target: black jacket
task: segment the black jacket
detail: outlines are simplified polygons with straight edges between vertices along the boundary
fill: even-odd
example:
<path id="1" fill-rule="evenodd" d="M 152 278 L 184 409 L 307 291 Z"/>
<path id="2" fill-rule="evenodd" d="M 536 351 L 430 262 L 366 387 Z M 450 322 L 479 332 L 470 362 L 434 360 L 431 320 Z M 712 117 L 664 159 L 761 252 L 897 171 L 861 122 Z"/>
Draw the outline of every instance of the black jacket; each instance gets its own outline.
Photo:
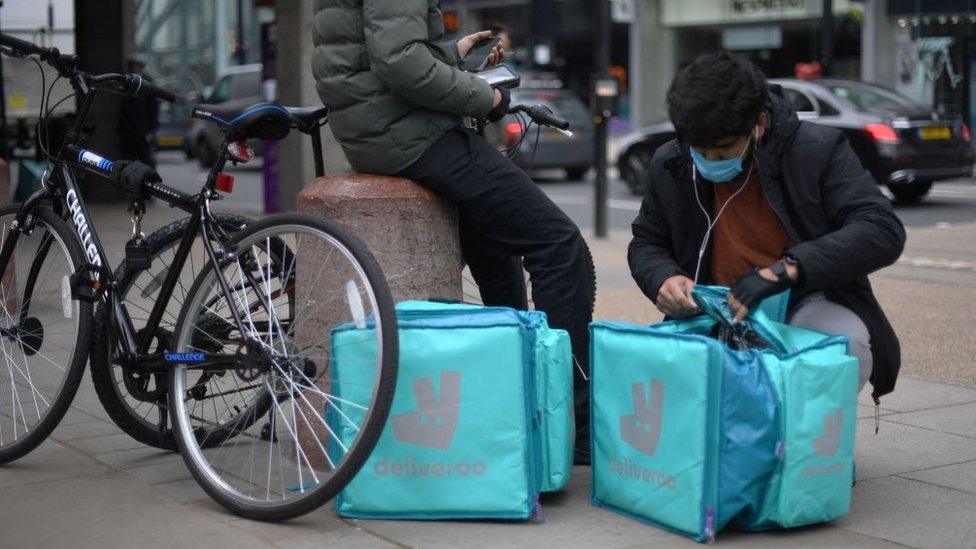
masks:
<path id="1" fill-rule="evenodd" d="M 875 397 L 892 392 L 900 365 L 900 343 L 871 289 L 867 275 L 896 261 L 905 246 L 905 229 L 870 174 L 864 169 L 840 130 L 800 121 L 777 85 L 772 87 L 767 106 L 770 124 L 755 157 L 765 196 L 795 245 L 788 252 L 799 260 L 802 278 L 794 291 L 793 300 L 815 291 L 823 291 L 828 299 L 851 309 L 863 320 L 871 336 L 873 367 L 871 378 Z M 654 301 L 663 281 L 676 273 L 693 277 L 698 251 L 707 231 L 707 221 L 696 200 L 691 175 L 691 161 L 687 145 L 675 140 L 660 147 L 652 159 L 647 193 L 632 227 L 634 236 L 627 253 L 632 275 L 643 292 Z M 711 216 L 713 196 L 711 183 L 699 181 L 699 197 Z M 698 282 L 710 284 L 710 249 L 706 249 Z"/>

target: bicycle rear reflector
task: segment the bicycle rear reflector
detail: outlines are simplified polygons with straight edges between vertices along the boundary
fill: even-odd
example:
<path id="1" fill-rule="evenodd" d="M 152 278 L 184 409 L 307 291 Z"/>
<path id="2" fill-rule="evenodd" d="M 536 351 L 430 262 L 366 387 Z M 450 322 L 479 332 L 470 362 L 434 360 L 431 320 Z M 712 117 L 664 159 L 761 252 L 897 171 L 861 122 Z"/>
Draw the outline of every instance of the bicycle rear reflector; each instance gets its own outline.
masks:
<path id="1" fill-rule="evenodd" d="M 224 172 L 220 172 L 217 176 L 215 186 L 217 190 L 222 192 L 229 193 L 233 192 L 234 180 L 234 176 L 228 173 Z"/>

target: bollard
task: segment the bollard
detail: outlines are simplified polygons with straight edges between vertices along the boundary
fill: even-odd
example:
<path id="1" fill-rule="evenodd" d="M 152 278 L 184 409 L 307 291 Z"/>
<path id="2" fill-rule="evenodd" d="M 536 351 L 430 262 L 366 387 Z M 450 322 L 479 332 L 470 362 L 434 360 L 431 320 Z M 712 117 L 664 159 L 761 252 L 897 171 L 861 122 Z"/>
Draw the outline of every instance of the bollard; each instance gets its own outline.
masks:
<path id="1" fill-rule="evenodd" d="M 462 299 L 461 272 L 463 264 L 458 233 L 456 209 L 425 188 L 405 179 L 362 174 L 348 174 L 320 178 L 298 195 L 297 204 L 299 212 L 321 216 L 342 226 L 363 240 L 379 262 L 395 302 L 414 299 L 440 299 L 458 301 Z M 303 341 L 318 341 L 337 323 L 348 316 L 329 318 L 331 309 L 324 308 L 315 318 L 302 323 L 301 333 L 295 334 L 300 346 Z M 327 469 L 327 461 L 318 448 L 308 437 L 307 425 L 298 432 L 302 450 L 316 469 Z M 299 280 L 306 269 L 321 268 L 321 261 L 308 252 L 299 257 L 296 275 Z M 319 365 L 317 385 L 326 392 L 328 382 L 327 365 Z M 321 413 L 327 404 L 320 398 L 313 398 L 313 393 L 307 391 L 306 396 Z M 323 298 L 340 289 L 323 287 L 316 289 Z M 321 431 L 319 436 L 322 441 L 327 434 Z"/>

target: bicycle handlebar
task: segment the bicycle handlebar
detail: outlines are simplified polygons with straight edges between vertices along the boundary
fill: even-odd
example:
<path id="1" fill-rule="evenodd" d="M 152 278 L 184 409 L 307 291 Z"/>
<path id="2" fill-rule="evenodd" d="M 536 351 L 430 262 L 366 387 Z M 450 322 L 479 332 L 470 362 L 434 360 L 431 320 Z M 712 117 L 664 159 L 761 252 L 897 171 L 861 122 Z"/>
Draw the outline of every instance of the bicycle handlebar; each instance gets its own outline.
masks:
<path id="1" fill-rule="evenodd" d="M 568 131 L 570 126 L 569 121 L 557 116 L 547 107 L 543 105 L 516 105 L 511 108 L 509 112 L 512 113 L 523 112 L 528 115 L 531 120 L 536 123 L 542 125 L 550 126 L 563 131 Z"/>
<path id="2" fill-rule="evenodd" d="M 177 96 L 168 90 L 156 87 L 149 81 L 139 75 L 131 74 L 104 74 L 102 75 L 88 77 L 88 82 L 94 87 L 116 93 L 133 97 L 144 97 L 153 98 L 169 102 L 177 101 Z"/>
<path id="3" fill-rule="evenodd" d="M 0 46 L 6 46 L 18 54 L 23 55 L 39 55 L 43 58 L 51 56 L 53 52 L 47 48 L 42 48 L 32 43 L 4 33 L 0 33 Z"/>

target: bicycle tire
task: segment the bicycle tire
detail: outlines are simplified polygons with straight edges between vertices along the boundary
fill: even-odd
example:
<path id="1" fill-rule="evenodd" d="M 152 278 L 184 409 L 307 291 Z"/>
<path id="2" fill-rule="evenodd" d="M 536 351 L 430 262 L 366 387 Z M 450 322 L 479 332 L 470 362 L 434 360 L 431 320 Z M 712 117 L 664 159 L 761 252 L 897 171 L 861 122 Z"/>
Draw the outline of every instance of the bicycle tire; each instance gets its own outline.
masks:
<path id="1" fill-rule="evenodd" d="M 365 463 L 380 437 L 389 414 L 395 388 L 398 362 L 396 319 L 393 300 L 384 276 L 376 259 L 360 239 L 328 220 L 303 214 L 281 214 L 254 223 L 233 236 L 229 246 L 234 247 L 241 242 L 247 242 L 250 236 L 277 226 L 295 226 L 310 227 L 327 235 L 345 247 L 365 274 L 376 301 L 375 314 L 380 325 L 389 328 L 381 330 L 382 359 L 375 389 L 373 404 L 357 437 L 348 449 L 345 458 L 327 481 L 295 501 L 273 504 L 257 504 L 230 493 L 219 485 L 220 480 L 213 478 L 202 454 L 195 445 L 198 438 L 185 418 L 179 414 L 183 404 L 177 397 L 183 390 L 176 365 L 170 377 L 169 406 L 177 445 L 190 472 L 204 491 L 217 502 L 233 513 L 246 518 L 265 521 L 280 521 L 300 516 L 320 507 L 339 493 L 352 479 Z M 208 289 L 204 287 L 214 267 L 209 265 L 199 275 L 181 312 L 177 332 L 177 341 L 184 339 L 192 315 L 191 306 L 198 299 L 197 294 Z M 177 343 L 177 351 L 183 348 Z"/>
<path id="2" fill-rule="evenodd" d="M 131 407 L 120 393 L 120 383 L 115 376 L 116 368 L 109 359 L 111 351 L 107 335 L 107 319 L 105 307 L 100 305 L 95 312 L 94 333 L 101 336 L 94 338 L 91 350 L 90 375 L 100 402 L 108 415 L 119 428 L 135 440 L 144 444 L 165 450 L 176 451 L 177 447 L 170 428 L 161 431 L 158 426 L 150 424 Z M 181 218 L 155 231 L 145 238 L 151 249 L 152 260 L 156 261 L 168 250 L 178 246 L 186 231 L 190 218 Z M 117 268 L 115 273 L 118 284 L 116 294 L 123 301 L 139 276 L 146 271 L 129 269 L 124 261 Z M 218 224 L 229 233 L 235 233 L 254 221 L 250 218 L 230 214 L 216 214 Z M 134 326 L 138 330 L 142 326 Z"/>
<path id="3" fill-rule="evenodd" d="M 0 446 L 0 464 L 10 462 L 24 456 L 45 441 L 61 421 L 69 408 L 79 387 L 88 357 L 93 324 L 91 303 L 72 299 L 78 303 L 78 324 L 73 353 L 60 389 L 48 407 L 46 413 L 22 439 L 7 447 Z M 74 272 L 87 261 L 77 236 L 59 216 L 45 206 L 34 210 L 35 223 L 42 225 L 56 237 L 58 243 L 62 245 L 70 262 L 69 269 Z M 0 217 L 15 215 L 20 209 L 19 203 L 0 207 Z M 6 273 L 7 266 L 0 267 L 0 273 Z M 33 232 L 39 229 L 36 225 Z"/>

